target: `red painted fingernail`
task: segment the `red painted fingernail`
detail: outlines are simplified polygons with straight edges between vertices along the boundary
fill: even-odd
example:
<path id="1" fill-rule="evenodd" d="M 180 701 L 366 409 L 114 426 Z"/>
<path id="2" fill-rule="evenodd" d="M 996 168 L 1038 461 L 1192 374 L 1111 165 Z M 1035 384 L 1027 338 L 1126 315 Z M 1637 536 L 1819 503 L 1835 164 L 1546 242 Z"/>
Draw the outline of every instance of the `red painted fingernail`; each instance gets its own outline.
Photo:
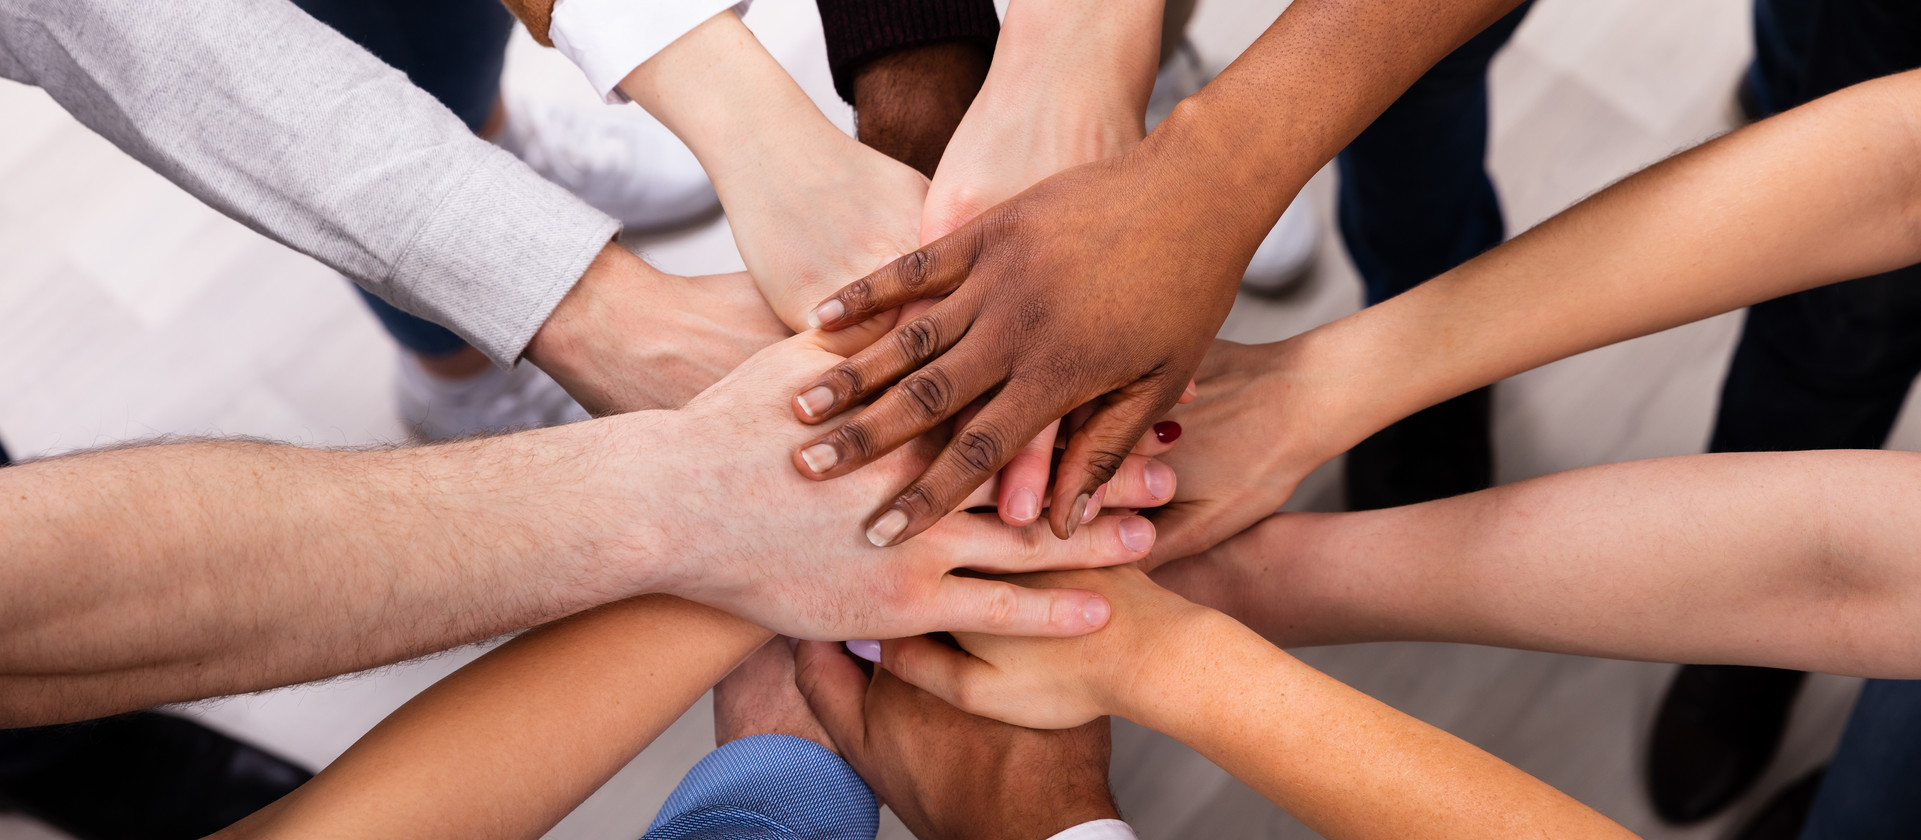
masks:
<path id="1" fill-rule="evenodd" d="M 1153 425 L 1153 432 L 1157 440 L 1164 444 L 1170 444 L 1176 441 L 1181 435 L 1183 430 L 1180 424 L 1174 421 L 1163 421 Z"/>

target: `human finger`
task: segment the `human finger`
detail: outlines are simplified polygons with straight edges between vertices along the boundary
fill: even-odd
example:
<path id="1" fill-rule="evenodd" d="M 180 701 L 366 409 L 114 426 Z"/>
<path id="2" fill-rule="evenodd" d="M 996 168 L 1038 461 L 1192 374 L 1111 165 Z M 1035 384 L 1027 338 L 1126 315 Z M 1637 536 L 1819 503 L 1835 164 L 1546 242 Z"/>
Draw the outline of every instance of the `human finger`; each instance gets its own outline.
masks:
<path id="1" fill-rule="evenodd" d="M 853 418 L 794 450 L 793 460 L 802 474 L 815 479 L 828 479 L 849 473 L 934 429 L 993 386 L 996 375 L 978 356 L 978 351 L 964 346 L 937 360 L 906 378 Z M 982 482 L 978 480 L 964 487 L 948 487 L 950 496 L 943 499 L 948 505 L 935 515 L 944 514 Z"/>
<path id="2" fill-rule="evenodd" d="M 794 650 L 796 685 L 811 710 L 836 745 L 851 755 L 862 754 L 865 744 L 865 699 L 869 678 L 840 648 L 837 642 L 800 641 Z"/>
<path id="3" fill-rule="evenodd" d="M 843 288 L 815 307 L 809 314 L 809 326 L 833 331 L 913 301 L 949 293 L 968 276 L 980 251 L 980 226 L 969 226 L 897 259 Z"/>
<path id="4" fill-rule="evenodd" d="M 969 632 L 998 635 L 1058 638 L 1084 635 L 1104 627 L 1111 614 L 1111 605 L 1103 596 L 1086 590 L 1029 588 L 1006 582 L 948 575 L 940 584 L 941 588 L 929 606 L 935 622 L 932 626 L 954 632 Z"/>
<path id="5" fill-rule="evenodd" d="M 1099 410 L 1070 437 L 1056 474 L 1049 520 L 1055 534 L 1064 538 L 1072 534 L 1093 491 L 1111 479 L 1153 421 L 1171 407 L 1177 393 L 1162 393 L 1161 382 L 1143 380 L 1129 386 Z"/>
<path id="6" fill-rule="evenodd" d="M 889 385 L 928 364 L 952 348 L 962 335 L 973 314 L 966 301 L 944 301 L 920 316 L 907 321 L 869 346 L 832 367 L 794 397 L 792 405 L 795 416 L 806 424 L 818 423 L 884 389 Z"/>
<path id="7" fill-rule="evenodd" d="M 1017 452 L 999 472 L 998 511 L 1003 521 L 1012 526 L 1023 526 L 1033 523 L 1039 518 L 1052 471 L 1055 435 L 1060 423 L 1056 420 L 1048 425 Z"/>

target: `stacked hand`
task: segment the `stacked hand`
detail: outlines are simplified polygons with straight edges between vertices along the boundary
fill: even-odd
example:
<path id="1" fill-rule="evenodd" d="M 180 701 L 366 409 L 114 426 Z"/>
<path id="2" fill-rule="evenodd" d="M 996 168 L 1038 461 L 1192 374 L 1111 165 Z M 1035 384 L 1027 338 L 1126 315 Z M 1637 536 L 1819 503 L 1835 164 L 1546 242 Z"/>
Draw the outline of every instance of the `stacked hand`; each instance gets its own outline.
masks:
<path id="1" fill-rule="evenodd" d="M 652 516 L 666 523 L 657 539 L 668 565 L 655 580 L 625 583 L 628 591 L 664 591 L 729 611 L 786 635 L 817 639 L 884 638 L 947 629 L 1053 636 L 1085 633 L 1105 623 L 1109 611 L 1105 600 L 1084 592 L 1030 590 L 1000 582 L 949 574 L 962 568 L 993 573 L 1101 566 L 1140 560 L 1152 546 L 1153 527 L 1138 515 L 1093 518 L 1073 541 L 1059 542 L 1037 527 L 1009 528 L 994 515 L 962 512 L 945 517 L 909 549 L 884 554 L 858 534 L 859 514 L 896 482 L 924 465 L 934 441 L 907 446 L 854 479 L 822 486 L 796 475 L 781 459 L 808 431 L 791 423 L 774 397 L 840 360 L 808 335 L 786 340 L 762 352 L 676 413 L 623 416 L 611 429 L 681 444 L 657 470 L 672 477 L 674 516 Z M 1142 455 L 1125 458 L 1106 504 L 1127 509 L 1155 506 L 1172 494 L 1171 477 Z M 618 520 L 621 489 L 604 490 Z M 620 450 L 621 440 L 607 440 L 594 451 Z M 990 487 L 975 502 L 991 503 Z"/>

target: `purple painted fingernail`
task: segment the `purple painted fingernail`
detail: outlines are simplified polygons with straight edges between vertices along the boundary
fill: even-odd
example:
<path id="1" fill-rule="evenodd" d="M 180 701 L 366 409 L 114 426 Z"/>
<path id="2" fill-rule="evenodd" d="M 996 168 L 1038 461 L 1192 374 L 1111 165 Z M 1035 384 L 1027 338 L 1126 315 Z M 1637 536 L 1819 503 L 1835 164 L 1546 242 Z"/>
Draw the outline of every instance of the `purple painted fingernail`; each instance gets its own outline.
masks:
<path id="1" fill-rule="evenodd" d="M 872 663 L 879 663 L 881 658 L 881 648 L 878 640 L 851 640 L 844 643 L 845 648 L 853 655 Z"/>

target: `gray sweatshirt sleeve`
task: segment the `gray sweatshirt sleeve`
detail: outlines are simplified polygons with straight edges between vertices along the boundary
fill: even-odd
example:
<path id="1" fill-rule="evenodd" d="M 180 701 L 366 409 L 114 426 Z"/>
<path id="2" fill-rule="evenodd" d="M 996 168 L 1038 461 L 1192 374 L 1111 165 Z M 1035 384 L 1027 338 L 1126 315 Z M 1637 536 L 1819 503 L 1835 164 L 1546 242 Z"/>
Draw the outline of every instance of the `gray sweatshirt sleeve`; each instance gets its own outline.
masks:
<path id="1" fill-rule="evenodd" d="M 0 76 L 39 86 L 88 127 L 203 201 L 255 230 L 321 260 L 400 308 L 447 326 L 499 363 L 510 364 L 618 227 L 615 221 L 544 180 L 508 154 L 473 136 L 455 116 L 393 69 L 284 0 L 0 0 Z"/>

